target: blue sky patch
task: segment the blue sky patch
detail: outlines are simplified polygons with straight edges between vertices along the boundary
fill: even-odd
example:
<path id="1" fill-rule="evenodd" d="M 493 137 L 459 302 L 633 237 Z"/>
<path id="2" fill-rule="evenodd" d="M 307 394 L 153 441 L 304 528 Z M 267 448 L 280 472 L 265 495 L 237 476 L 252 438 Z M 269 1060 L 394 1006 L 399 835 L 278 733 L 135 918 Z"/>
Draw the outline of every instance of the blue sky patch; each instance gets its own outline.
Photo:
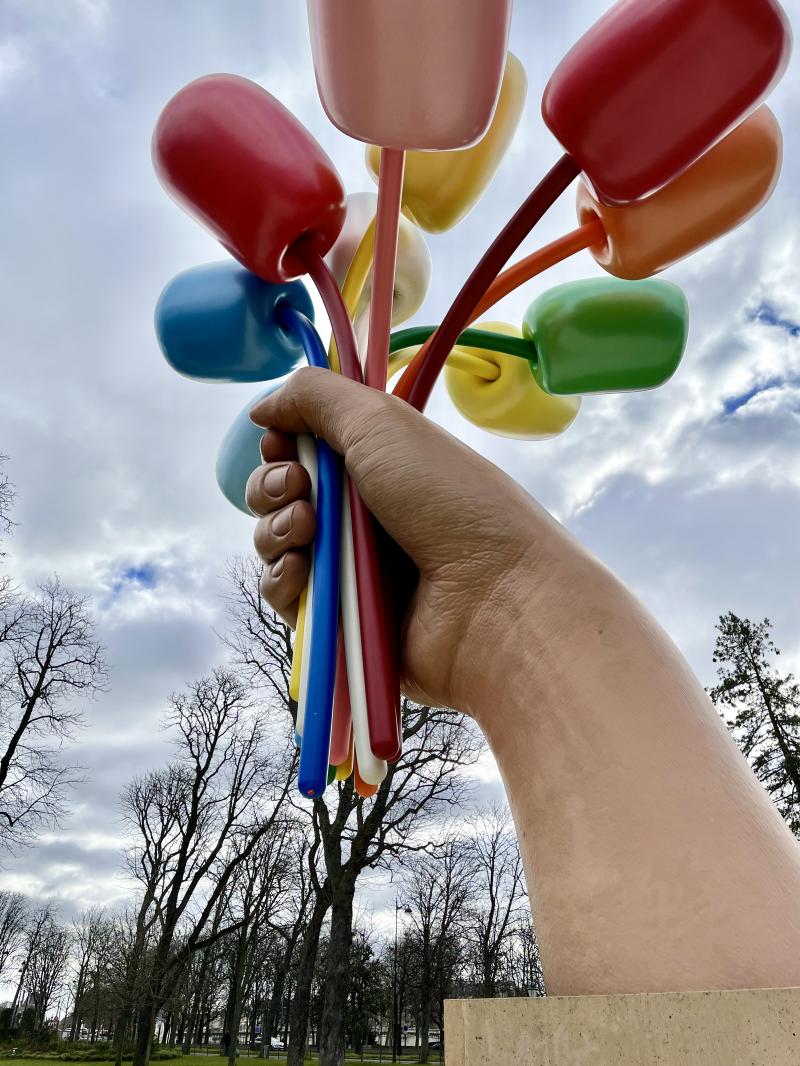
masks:
<path id="1" fill-rule="evenodd" d="M 112 583 L 112 592 L 114 596 L 121 594 L 124 590 L 132 588 L 147 589 L 155 588 L 158 582 L 158 570 L 154 564 L 146 563 L 138 565 L 132 565 L 122 569 Z"/>
<path id="2" fill-rule="evenodd" d="M 750 315 L 751 320 L 783 330 L 791 336 L 796 337 L 800 336 L 800 324 L 782 316 L 774 306 L 767 301 L 760 304 Z"/>

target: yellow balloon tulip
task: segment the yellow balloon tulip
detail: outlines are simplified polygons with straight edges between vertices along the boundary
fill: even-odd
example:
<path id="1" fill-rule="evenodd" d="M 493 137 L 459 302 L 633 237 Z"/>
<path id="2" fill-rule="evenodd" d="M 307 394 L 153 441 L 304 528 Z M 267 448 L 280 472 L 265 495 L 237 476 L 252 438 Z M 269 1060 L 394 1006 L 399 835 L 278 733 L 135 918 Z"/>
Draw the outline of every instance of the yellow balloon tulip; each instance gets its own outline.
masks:
<path id="1" fill-rule="evenodd" d="M 445 366 L 445 383 L 453 404 L 468 421 L 497 435 L 519 439 L 544 440 L 562 434 L 572 423 L 580 410 L 581 398 L 577 396 L 553 396 L 544 392 L 536 381 L 528 361 L 519 357 L 475 348 L 457 347 L 454 351 L 463 352 L 486 361 L 499 370 L 498 378 L 490 381 L 450 365 Z M 513 336 L 522 336 L 521 331 L 507 324 L 493 322 L 478 324 L 477 328 Z"/>
<path id="2" fill-rule="evenodd" d="M 527 78 L 521 62 L 509 52 L 497 106 L 488 130 L 476 144 L 467 149 L 433 152 L 409 151 L 406 156 L 403 196 L 403 212 L 422 229 L 432 233 L 442 232 L 453 227 L 472 209 L 488 186 L 513 138 L 521 115 L 526 96 Z M 376 181 L 380 163 L 380 148 L 370 145 L 366 154 L 367 166 Z"/>

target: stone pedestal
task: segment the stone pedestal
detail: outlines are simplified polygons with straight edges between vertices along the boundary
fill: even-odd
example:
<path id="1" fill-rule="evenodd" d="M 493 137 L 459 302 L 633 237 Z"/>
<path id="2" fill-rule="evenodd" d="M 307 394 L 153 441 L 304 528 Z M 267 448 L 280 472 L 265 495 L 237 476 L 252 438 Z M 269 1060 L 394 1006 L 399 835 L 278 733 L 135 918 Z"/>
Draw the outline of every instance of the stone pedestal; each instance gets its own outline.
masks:
<path id="1" fill-rule="evenodd" d="M 800 1066 L 800 988 L 723 992 L 450 1001 L 445 1004 L 446 1066 L 669 1066 Z"/>

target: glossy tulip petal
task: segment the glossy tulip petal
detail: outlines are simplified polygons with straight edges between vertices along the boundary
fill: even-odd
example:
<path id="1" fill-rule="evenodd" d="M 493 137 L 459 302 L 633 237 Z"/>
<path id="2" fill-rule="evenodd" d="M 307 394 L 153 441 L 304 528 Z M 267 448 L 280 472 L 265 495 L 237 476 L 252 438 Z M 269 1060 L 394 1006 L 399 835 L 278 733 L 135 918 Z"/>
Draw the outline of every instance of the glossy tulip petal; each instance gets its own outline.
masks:
<path id="1" fill-rule="evenodd" d="M 223 261 L 193 268 L 178 275 L 165 287 L 159 299 L 155 314 L 156 333 L 165 358 L 176 371 L 193 379 L 212 382 L 257 382 L 282 377 L 294 369 L 303 358 L 303 349 L 297 338 L 279 324 L 275 312 L 281 303 L 287 303 L 313 319 L 313 305 L 304 284 L 297 281 L 278 284 L 267 283 L 232 261 Z"/>
<path id="2" fill-rule="evenodd" d="M 408 152 L 406 158 L 403 191 L 403 211 L 419 227 L 431 233 L 443 232 L 453 227 L 466 216 L 482 196 L 495 174 L 515 134 L 525 103 L 527 80 L 523 65 L 509 52 L 497 105 L 488 129 L 481 139 L 470 148 L 448 152 Z M 368 168 L 377 181 L 380 162 L 380 148 L 371 145 L 366 154 Z"/>
<path id="3" fill-rule="evenodd" d="M 523 335 L 535 343 L 538 355 L 533 371 L 537 381 L 545 391 L 556 396 L 649 389 L 661 385 L 673 375 L 683 356 L 688 334 L 688 306 L 682 290 L 675 285 L 661 280 L 630 282 L 609 278 L 599 278 L 560 285 L 541 295 L 531 306 L 525 315 Z"/>
<path id="4" fill-rule="evenodd" d="M 282 382 L 275 382 L 252 399 L 240 412 L 227 431 L 219 448 L 216 465 L 216 479 L 221 492 L 232 505 L 251 518 L 252 514 L 245 501 L 245 493 L 247 482 L 253 471 L 261 465 L 260 443 L 265 431 L 250 420 L 250 412 L 256 404 L 279 388 Z"/>
<path id="5" fill-rule="evenodd" d="M 391 148 L 436 150 L 460 148 L 474 143 L 487 129 L 496 103 L 504 66 L 511 11 L 511 0 L 359 0 L 307 0 L 316 80 L 322 104 L 331 121 L 342 131 L 359 140 Z"/>
<path id="6" fill-rule="evenodd" d="M 595 258 L 606 271 L 620 278 L 639 279 L 650 277 L 725 234 L 751 217 L 768 201 L 778 180 L 782 159 L 782 136 L 777 120 L 766 105 L 762 106 L 673 181 L 646 199 L 622 205 L 608 205 L 599 200 L 582 180 L 578 185 L 577 210 L 582 224 L 599 217 L 605 229 L 606 241 L 589 249 Z"/>
<path id="7" fill-rule="evenodd" d="M 306 268 L 292 246 L 303 236 L 318 255 L 324 255 L 335 241 L 344 219 L 344 189 L 331 161 L 307 131 L 279 101 L 255 83 L 235 75 L 217 74 L 198 79 L 181 90 L 163 109 L 153 137 L 153 161 L 160 180 L 177 202 L 207 227 L 238 261 L 267 281 L 281 282 L 306 273 Z"/>
<path id="8" fill-rule="evenodd" d="M 399 325 L 411 318 L 419 309 L 427 296 L 432 273 L 432 261 L 425 239 L 417 228 L 405 219 L 401 219 L 399 231 L 392 314 L 392 325 Z M 345 222 L 340 234 L 326 259 L 340 287 L 343 285 L 349 268 L 362 237 L 375 216 L 377 201 L 375 193 L 363 192 L 348 196 Z M 365 311 L 371 297 L 372 275 L 371 270 L 354 316 L 358 317 Z"/>
<path id="9" fill-rule="evenodd" d="M 773 0 L 620 0 L 576 43 L 556 69 L 544 93 L 543 114 L 548 127 L 588 177 L 598 197 L 610 203 L 638 200 L 673 180 L 759 105 L 783 75 L 791 49 L 791 33 L 785 13 Z"/>
<path id="10" fill-rule="evenodd" d="M 554 396 L 544 392 L 532 375 L 528 361 L 515 356 L 473 348 L 459 346 L 455 351 L 463 351 L 487 361 L 500 370 L 499 376 L 493 381 L 487 381 L 468 372 L 446 365 L 445 382 L 452 402 L 462 415 L 475 425 L 497 435 L 521 439 L 542 440 L 554 437 L 565 431 L 577 416 L 581 403 L 580 397 Z M 521 337 L 521 331 L 507 324 L 491 322 L 479 325 L 481 329 Z"/>

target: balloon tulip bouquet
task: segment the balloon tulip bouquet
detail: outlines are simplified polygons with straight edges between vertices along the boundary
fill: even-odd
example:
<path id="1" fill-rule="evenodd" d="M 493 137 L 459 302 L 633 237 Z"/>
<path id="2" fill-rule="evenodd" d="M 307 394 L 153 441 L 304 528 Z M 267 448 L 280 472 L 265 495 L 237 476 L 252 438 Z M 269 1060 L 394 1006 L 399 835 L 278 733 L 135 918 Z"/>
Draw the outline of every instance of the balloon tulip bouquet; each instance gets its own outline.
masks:
<path id="1" fill-rule="evenodd" d="M 379 192 L 347 197 L 333 162 L 279 100 L 249 80 L 228 74 L 204 76 L 185 87 L 165 106 L 155 130 L 152 155 L 160 180 L 177 202 L 208 228 L 234 258 L 184 271 L 165 288 L 156 311 L 156 329 L 165 357 L 178 372 L 203 381 L 276 382 L 305 361 L 382 390 L 403 369 L 393 392 L 422 412 L 442 368 L 453 404 L 470 421 L 500 435 L 537 440 L 559 435 L 576 419 L 583 394 L 655 388 L 673 375 L 687 346 L 688 308 L 681 290 L 654 275 L 745 221 L 767 202 L 781 166 L 781 130 L 763 101 L 784 73 L 792 43 L 786 17 L 774 0 L 621 0 L 575 44 L 554 72 L 543 96 L 543 118 L 565 152 L 489 246 L 438 327 L 391 330 L 417 312 L 430 284 L 431 262 L 421 231 L 440 232 L 458 223 L 484 193 L 515 133 L 526 94 L 525 70 L 507 48 L 512 0 L 307 0 L 317 86 L 326 113 L 339 129 L 368 145 L 365 156 Z M 329 781 L 354 775 L 359 794 L 372 795 L 401 751 L 397 626 L 374 522 L 337 456 L 323 440 L 298 439 L 299 458 L 310 472 L 317 522 L 308 586 L 301 599 L 290 687 L 300 754 L 299 792 L 320 797 Z M 553 265 L 586 248 L 609 276 L 557 286 L 537 296 L 520 326 L 476 322 L 503 296 Z M 216 473 L 225 496 L 245 513 L 244 484 L 260 462 L 259 430 L 248 421 L 248 406 L 225 435 Z M 510 267 L 507 262 L 533 227 L 577 178 L 577 229 Z M 318 291 L 330 322 L 333 338 L 327 352 L 315 328 L 305 274 Z"/>

